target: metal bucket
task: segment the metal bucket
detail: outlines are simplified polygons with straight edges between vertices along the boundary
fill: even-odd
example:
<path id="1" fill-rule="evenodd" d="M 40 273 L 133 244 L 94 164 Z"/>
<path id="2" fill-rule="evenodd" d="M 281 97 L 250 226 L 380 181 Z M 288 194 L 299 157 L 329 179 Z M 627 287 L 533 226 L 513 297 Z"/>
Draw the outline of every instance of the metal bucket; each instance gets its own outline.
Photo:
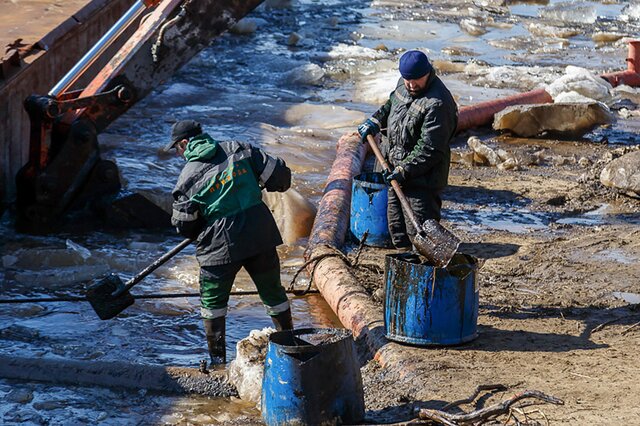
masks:
<path id="1" fill-rule="evenodd" d="M 361 376 L 351 332 L 345 329 L 320 329 L 311 328 L 276 332 L 270 335 L 265 362 L 262 392 L 262 417 L 267 425 L 304 425 L 358 423 L 364 416 L 364 396 Z"/>
<path id="2" fill-rule="evenodd" d="M 446 268 L 438 268 L 428 263 L 424 263 L 421 257 L 412 253 L 387 255 L 385 259 L 385 319 L 386 337 L 394 341 L 424 346 L 429 345 L 452 345 L 471 341 L 477 337 L 477 326 L 479 295 L 476 283 L 477 260 L 473 256 L 457 253 Z"/>
<path id="3" fill-rule="evenodd" d="M 352 195 L 350 217 L 350 229 L 352 234 L 361 242 L 366 231 L 367 233 L 366 245 L 377 247 L 391 247 L 391 240 L 388 228 L 387 215 L 388 190 L 381 173 L 363 173 L 353 178 L 352 189 Z"/>

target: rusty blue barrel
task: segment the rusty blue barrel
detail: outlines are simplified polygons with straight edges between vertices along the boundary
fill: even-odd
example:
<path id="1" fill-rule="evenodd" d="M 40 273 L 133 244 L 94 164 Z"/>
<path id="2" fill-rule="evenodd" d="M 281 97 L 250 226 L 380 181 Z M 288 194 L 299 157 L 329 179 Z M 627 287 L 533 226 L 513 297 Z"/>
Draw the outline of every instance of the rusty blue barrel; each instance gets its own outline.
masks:
<path id="1" fill-rule="evenodd" d="M 386 255 L 385 261 L 385 303 L 384 310 L 386 333 L 387 338 L 394 341 L 422 346 L 433 345 L 453 345 L 470 341 L 477 337 L 477 326 L 479 295 L 476 282 L 477 260 L 472 256 L 456 253 L 446 268 L 438 268 L 424 261 L 424 258 L 412 253 Z"/>
<path id="2" fill-rule="evenodd" d="M 361 242 L 366 232 L 367 234 L 366 245 L 377 247 L 391 247 L 391 241 L 388 228 L 387 215 L 388 190 L 381 173 L 363 173 L 353 177 L 352 190 L 352 195 L 350 215 L 350 232 Z"/>
<path id="3" fill-rule="evenodd" d="M 364 395 L 359 365 L 351 332 L 346 329 L 330 329 L 309 328 L 275 332 L 270 335 L 264 367 L 261 407 L 263 420 L 268 426 L 281 425 L 329 425 L 346 423 L 350 424 L 360 422 L 364 416 Z"/>

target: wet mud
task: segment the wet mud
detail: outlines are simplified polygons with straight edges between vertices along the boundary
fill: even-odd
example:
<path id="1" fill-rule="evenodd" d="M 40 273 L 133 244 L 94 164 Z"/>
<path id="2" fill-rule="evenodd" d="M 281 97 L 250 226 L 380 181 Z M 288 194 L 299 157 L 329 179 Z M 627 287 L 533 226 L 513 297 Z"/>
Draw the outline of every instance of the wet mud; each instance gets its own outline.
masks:
<path id="1" fill-rule="evenodd" d="M 640 245 L 640 201 L 603 187 L 596 181 L 603 164 L 599 160 L 621 148 L 583 141 L 518 140 L 502 137 L 489 141 L 506 149 L 525 149 L 533 145 L 544 146 L 557 155 L 593 158 L 592 166 L 582 167 L 576 163 L 535 165 L 516 171 L 504 171 L 493 167 L 453 164 L 443 210 L 444 221 L 463 241 L 460 250 L 478 257 L 482 266 L 478 272 L 480 303 L 477 340 L 463 345 L 435 348 L 403 347 L 405 361 L 412 366 L 410 374 L 403 376 L 401 367 L 388 372 L 372 363 L 365 365 L 365 386 L 372 419 L 411 419 L 415 407 L 440 409 L 448 402 L 466 397 L 479 385 L 497 383 L 512 387 L 509 391 L 490 394 L 479 404 L 460 407 L 467 412 L 506 399 L 518 389 L 537 389 L 564 399 L 565 406 L 542 405 L 537 407 L 552 424 L 600 424 L 633 423 L 638 419 L 637 370 L 632 364 L 640 337 L 638 308 Z M 376 302 L 383 304 L 383 275 L 362 267 L 358 273 Z M 369 247 L 360 257 L 363 265 L 379 265 L 384 254 Z M 540 412 L 531 415 L 544 423 Z M 457 140 L 461 147 L 466 136 Z"/>

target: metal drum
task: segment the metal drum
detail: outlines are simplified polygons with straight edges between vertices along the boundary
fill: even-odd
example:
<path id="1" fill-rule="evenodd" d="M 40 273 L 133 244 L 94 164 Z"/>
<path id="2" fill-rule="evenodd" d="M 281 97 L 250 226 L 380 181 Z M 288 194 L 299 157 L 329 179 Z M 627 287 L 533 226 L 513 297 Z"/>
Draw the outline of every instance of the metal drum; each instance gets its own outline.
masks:
<path id="1" fill-rule="evenodd" d="M 353 178 L 352 189 L 352 195 L 350 217 L 350 231 L 360 242 L 367 231 L 366 245 L 377 247 L 391 247 L 391 242 L 387 219 L 388 188 L 384 181 L 381 173 L 363 173 Z"/>
<path id="2" fill-rule="evenodd" d="M 414 253 L 387 255 L 385 261 L 385 325 L 387 338 L 399 342 L 423 346 L 430 345 L 452 345 L 471 341 L 477 337 L 477 326 L 479 295 L 476 283 L 477 261 L 473 256 L 457 253 L 446 268 L 437 268 L 430 264 L 423 262 L 423 258 Z"/>
<path id="3" fill-rule="evenodd" d="M 261 406 L 263 419 L 267 425 L 327 425 L 358 422 L 364 418 L 364 396 L 361 375 L 351 332 L 345 329 L 320 329 L 311 328 L 276 332 L 270 335 L 265 362 Z"/>

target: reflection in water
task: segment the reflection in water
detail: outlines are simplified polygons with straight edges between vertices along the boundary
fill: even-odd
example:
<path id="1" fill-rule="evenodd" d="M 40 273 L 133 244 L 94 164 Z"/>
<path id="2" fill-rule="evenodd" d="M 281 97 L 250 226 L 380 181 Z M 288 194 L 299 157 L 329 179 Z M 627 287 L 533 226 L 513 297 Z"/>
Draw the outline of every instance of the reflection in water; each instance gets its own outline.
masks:
<path id="1" fill-rule="evenodd" d="M 462 105 L 513 93 L 553 79 L 569 63 L 599 71 L 624 68 L 625 43 L 604 43 L 596 50 L 591 35 L 597 30 L 633 34 L 639 13 L 629 10 L 625 20 L 618 19 L 623 5 L 581 1 L 570 13 L 558 8 L 559 0 L 508 2 L 508 6 L 478 8 L 465 1 L 421 2 L 323 0 L 300 0 L 290 9 L 264 9 L 252 14 L 268 22 L 253 35 L 226 35 L 192 61 L 171 80 L 122 116 L 99 138 L 103 157 L 116 160 L 128 189 L 167 198 L 184 163 L 180 159 L 160 152 L 175 119 L 197 118 L 215 138 L 246 140 L 284 158 L 294 171 L 294 188 L 305 198 L 317 205 L 340 135 L 351 130 L 386 97 L 397 81 L 397 59 L 402 49 L 420 48 L 453 73 L 443 76 Z M 206 356 L 205 341 L 198 310 L 198 299 L 139 300 L 115 320 L 100 321 L 87 303 L 0 305 L 0 351 L 7 354 L 194 366 Z M 181 240 L 169 231 L 145 232 L 95 232 L 36 237 L 14 234 L 6 216 L 1 224 L 2 297 L 79 295 L 87 281 L 108 271 L 127 279 Z M 0 392 L 17 392 L 0 407 L 1 423 L 65 424 L 70 417 L 81 423 L 122 424 L 222 424 L 234 420 L 240 425 L 258 421 L 258 411 L 240 402 L 197 397 L 179 398 L 101 389 L 84 389 L 0 381 Z M 136 286 L 132 293 L 197 292 L 198 268 L 191 247 Z M 447 219 L 476 232 L 479 226 L 518 232 L 546 227 L 554 219 L 539 213 L 516 210 L 508 212 L 447 212 Z M 254 329 L 271 325 L 257 296 L 232 297 L 228 320 L 228 351 L 232 358 L 236 342 Z M 336 326 L 338 321 L 319 295 L 293 299 L 293 317 L 297 326 Z M 283 280 L 286 285 L 302 262 L 304 238 L 279 249 L 283 265 Z M 474 37 L 460 27 L 461 19 L 473 19 L 484 28 Z M 239 276 L 234 290 L 254 289 L 246 273 Z M 560 40 L 548 35 L 566 28 L 578 30 L 575 37 L 568 33 Z M 640 127 L 637 121 L 625 121 L 628 130 Z M 283 215 L 296 215 L 283 207 Z M 539 32 L 539 24 L 551 29 Z"/>

